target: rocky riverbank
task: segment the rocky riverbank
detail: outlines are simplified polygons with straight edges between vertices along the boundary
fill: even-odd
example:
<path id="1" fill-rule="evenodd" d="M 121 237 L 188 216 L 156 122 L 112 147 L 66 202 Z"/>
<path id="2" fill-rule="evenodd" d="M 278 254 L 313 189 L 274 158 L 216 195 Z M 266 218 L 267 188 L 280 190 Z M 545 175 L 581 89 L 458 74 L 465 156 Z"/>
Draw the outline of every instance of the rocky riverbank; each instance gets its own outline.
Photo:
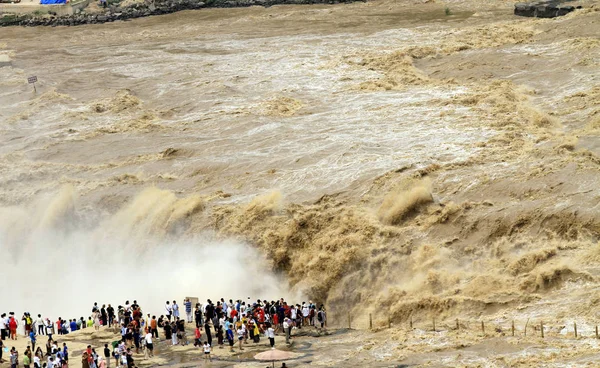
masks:
<path id="1" fill-rule="evenodd" d="M 541 1 L 539 2 L 519 3 L 515 4 L 514 14 L 519 16 L 543 18 L 552 18 L 565 15 L 577 9 L 581 9 L 581 6 L 561 6 L 559 1 Z"/>
<path id="2" fill-rule="evenodd" d="M 147 1 L 124 7 L 114 6 L 109 7 L 103 14 L 91 14 L 84 11 L 77 14 L 61 16 L 49 14 L 40 16 L 35 14 L 13 15 L 5 15 L 0 18 L 0 26 L 72 26 L 103 23 L 171 13 L 179 11 L 206 8 L 225 8 L 259 6 L 269 7 L 275 5 L 331 4 L 350 3 L 358 0 L 207 0 L 203 1 L 197 0 L 160 0 L 156 1 Z"/>

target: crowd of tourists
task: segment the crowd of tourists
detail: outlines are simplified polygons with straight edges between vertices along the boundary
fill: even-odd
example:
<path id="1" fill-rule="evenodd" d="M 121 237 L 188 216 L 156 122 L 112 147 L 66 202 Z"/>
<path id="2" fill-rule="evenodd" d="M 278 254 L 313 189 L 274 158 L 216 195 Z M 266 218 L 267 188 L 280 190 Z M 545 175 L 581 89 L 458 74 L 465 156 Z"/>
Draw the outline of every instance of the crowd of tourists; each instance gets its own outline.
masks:
<path id="1" fill-rule="evenodd" d="M 47 330 L 45 321 L 41 319 L 41 315 L 34 321 L 29 313 L 25 313 L 21 319 L 24 324 L 24 331 L 26 336 L 29 340 L 29 344 L 21 356 L 14 346 L 9 349 L 7 345 L 7 340 L 17 340 L 17 327 L 20 325 L 12 311 L 8 316 L 5 314 L 0 315 L 0 363 L 5 362 L 3 353 L 7 353 L 11 368 L 18 368 L 20 359 L 22 365 L 26 368 L 68 368 L 69 352 L 66 343 L 62 343 L 62 347 L 57 340 L 52 339 L 52 333 L 48 333 L 48 339 L 45 344 L 45 350 L 37 344 L 38 335 L 34 327 L 38 322 L 41 328 L 36 329 L 41 334 L 46 334 Z"/>
<path id="2" fill-rule="evenodd" d="M 311 326 L 323 329 L 326 325 L 326 312 L 323 304 L 318 308 L 312 301 L 299 304 L 289 304 L 283 299 L 276 301 L 259 300 L 252 302 L 227 300 L 222 299 L 216 303 L 209 299 L 204 303 L 196 303 L 194 307 L 189 299 L 184 300 L 185 320 L 180 315 L 180 306 L 174 301 L 165 303 L 165 313 L 157 319 L 154 315 L 150 320 L 150 330 L 154 338 L 159 338 L 159 328 L 163 329 L 165 339 L 172 345 L 186 345 L 190 343 L 185 328 L 185 323 L 195 323 L 194 338 L 194 346 L 203 348 L 206 355 L 210 358 L 210 349 L 213 345 L 214 339 L 220 348 L 227 344 L 232 352 L 237 344 L 242 351 L 243 345 L 251 341 L 259 344 L 261 335 L 267 337 L 272 348 L 275 346 L 275 335 L 279 333 L 285 334 L 287 344 L 289 344 L 294 329 Z"/>
<path id="3" fill-rule="evenodd" d="M 159 340 L 159 330 L 163 333 L 167 345 L 186 345 L 191 344 L 203 350 L 205 359 L 212 359 L 210 354 L 216 339 L 216 345 L 221 349 L 227 344 L 232 352 L 236 346 L 241 350 L 250 342 L 256 344 L 260 342 L 262 336 L 267 338 L 270 346 L 275 348 L 275 335 L 284 333 L 286 344 L 289 344 L 294 330 L 313 326 L 320 329 L 325 328 L 327 323 L 327 315 L 323 305 L 318 306 L 311 301 L 298 304 L 288 304 L 283 298 L 277 301 L 257 300 L 255 302 L 220 298 L 216 303 L 209 299 L 204 303 L 192 303 L 190 299 L 186 299 L 182 302 L 184 317 L 176 301 L 166 301 L 164 308 L 165 314 L 158 316 L 148 314 L 144 315 L 136 300 L 118 306 L 116 310 L 109 304 L 100 306 L 94 302 L 90 316 L 66 320 L 60 317 L 54 323 L 38 314 L 35 319 L 28 313 L 24 313 L 19 322 L 13 312 L 0 315 L 0 362 L 3 362 L 3 352 L 9 354 L 11 368 L 17 368 L 20 364 L 27 368 L 67 368 L 69 363 L 69 355 L 66 343 L 60 345 L 54 335 L 64 335 L 87 328 L 99 330 L 101 326 L 111 327 L 119 329 L 121 338 L 106 345 L 100 355 L 90 345 L 82 354 L 82 368 L 109 368 L 113 358 L 117 367 L 135 368 L 134 354 L 143 353 L 146 359 L 152 357 L 154 352 L 154 340 Z M 7 346 L 8 340 L 17 340 L 17 327 L 22 327 L 24 332 L 30 343 L 23 354 L 21 364 L 19 353 L 13 346 L 9 351 Z M 38 337 L 42 335 L 48 336 L 45 350 L 36 345 Z M 187 338 L 186 323 L 195 325 L 194 336 Z"/>

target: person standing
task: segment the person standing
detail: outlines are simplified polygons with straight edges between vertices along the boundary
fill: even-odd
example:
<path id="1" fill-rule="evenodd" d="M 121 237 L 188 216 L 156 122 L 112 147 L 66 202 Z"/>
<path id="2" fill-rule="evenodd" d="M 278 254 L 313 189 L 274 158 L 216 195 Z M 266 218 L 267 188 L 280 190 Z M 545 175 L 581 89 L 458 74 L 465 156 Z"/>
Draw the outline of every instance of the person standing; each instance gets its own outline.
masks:
<path id="1" fill-rule="evenodd" d="M 228 316 L 228 310 L 229 306 L 225 300 L 223 299 L 225 298 L 221 298 L 221 301 L 222 309 L 226 316 L 227 314 Z"/>
<path id="2" fill-rule="evenodd" d="M 181 345 L 186 345 L 189 343 L 188 342 L 185 329 L 185 321 L 181 319 L 179 319 L 177 324 L 178 328 L 179 338 Z"/>
<path id="3" fill-rule="evenodd" d="M 310 311 L 308 305 L 304 302 L 302 302 L 302 314 L 303 320 L 302 324 L 306 327 L 309 323 L 309 315 Z"/>
<path id="4" fill-rule="evenodd" d="M 153 337 L 158 339 L 158 323 L 156 319 L 156 316 L 152 316 L 152 318 L 149 323 L 150 325 L 150 331 Z"/>
<path id="5" fill-rule="evenodd" d="M 90 345 L 88 345 L 86 350 L 84 354 L 81 356 L 85 356 L 86 359 L 87 367 L 92 368 L 94 368 L 94 359 L 92 353 L 92 349 Z M 82 367 L 82 368 L 86 368 L 84 364 Z"/>
<path id="6" fill-rule="evenodd" d="M 99 331 L 100 325 L 100 316 L 101 316 L 99 311 L 97 309 L 97 311 L 93 313 L 93 324 L 96 331 Z"/>
<path id="7" fill-rule="evenodd" d="M 290 314 L 292 326 L 296 327 L 295 326 L 295 323 L 297 319 L 297 311 L 296 306 L 292 305 L 290 310 Z"/>
<path id="8" fill-rule="evenodd" d="M 275 343 L 275 331 L 273 328 L 271 324 L 269 324 L 268 327 L 267 331 L 267 335 L 269 339 L 271 348 L 274 349 Z"/>
<path id="9" fill-rule="evenodd" d="M 200 347 L 202 346 L 201 337 L 201 333 L 200 328 L 197 327 L 195 330 L 195 335 L 194 346 L 196 347 Z"/>
<path id="10" fill-rule="evenodd" d="M 163 327 L 165 335 L 165 339 L 167 340 L 167 345 L 172 338 L 172 334 L 171 325 L 169 321 L 163 321 Z"/>
<path id="11" fill-rule="evenodd" d="M 31 360 L 29 356 L 25 354 L 23 358 L 23 364 L 24 368 L 30 368 Z"/>
<path id="12" fill-rule="evenodd" d="M 226 336 L 228 343 L 230 347 L 230 351 L 232 352 L 234 351 L 233 347 L 234 343 L 234 336 L 231 325 L 229 325 L 226 331 Z"/>
<path id="13" fill-rule="evenodd" d="M 108 304 L 108 306 L 106 310 L 108 318 L 108 325 L 110 328 L 114 322 L 115 313 L 114 308 L 110 305 L 112 304 Z"/>
<path id="14" fill-rule="evenodd" d="M 105 361 L 106 359 L 107 368 L 110 368 L 110 361 L 111 355 L 109 347 L 108 349 L 108 344 L 105 344 L 104 346 L 104 350 L 103 350 Z"/>
<path id="15" fill-rule="evenodd" d="M 132 332 L 133 340 L 136 349 L 134 353 L 139 354 L 140 342 L 140 331 L 139 327 L 134 327 Z"/>
<path id="16" fill-rule="evenodd" d="M 192 304 L 189 298 L 186 298 L 184 302 L 185 309 L 188 323 L 192 323 Z"/>
<path id="17" fill-rule="evenodd" d="M 31 317 L 29 313 L 24 313 L 22 320 L 24 321 L 25 327 L 25 335 L 26 337 L 29 336 L 29 333 L 32 329 L 33 319 L 32 321 Z"/>
<path id="18" fill-rule="evenodd" d="M 31 343 L 33 352 L 34 351 L 35 351 L 36 338 L 35 331 L 33 329 L 29 332 L 29 336 Z"/>
<path id="19" fill-rule="evenodd" d="M 323 305 L 321 305 L 318 312 L 317 313 L 317 319 L 320 325 L 321 329 L 323 329 L 325 324 L 326 324 L 326 313 Z"/>
<path id="20" fill-rule="evenodd" d="M 52 323 L 49 318 L 46 318 L 45 325 L 45 331 L 49 338 L 52 338 L 52 336 L 54 333 L 54 327 Z"/>
<path id="21" fill-rule="evenodd" d="M 289 318 L 286 317 L 283 322 L 283 328 L 285 332 L 286 340 L 286 344 L 290 344 L 290 340 L 291 330 L 292 327 Z"/>
<path id="22" fill-rule="evenodd" d="M 69 354 L 68 348 L 66 344 L 66 343 L 63 343 L 63 348 L 62 352 L 63 360 L 68 366 Z"/>
<path id="23" fill-rule="evenodd" d="M 133 352 L 132 352 L 130 348 L 127 348 L 126 353 L 126 359 L 127 367 L 129 368 L 133 368 L 134 366 Z"/>
<path id="24" fill-rule="evenodd" d="M 195 309 L 194 314 L 196 324 L 196 328 L 200 328 L 202 325 L 202 312 L 199 304 L 197 304 Z"/>
<path id="25" fill-rule="evenodd" d="M 212 337 L 210 325 L 209 326 L 208 320 L 207 320 L 204 326 L 208 344 L 211 345 L 212 345 Z"/>
<path id="26" fill-rule="evenodd" d="M 4 314 L 0 315 L 0 340 L 5 340 L 8 335 L 7 330 L 8 332 L 8 320 L 6 317 L 6 313 L 2 313 Z"/>
<path id="27" fill-rule="evenodd" d="M 207 341 L 204 345 L 204 352 L 205 360 L 208 359 L 210 360 L 208 361 L 212 361 L 211 355 L 211 346 Z"/>
<path id="28" fill-rule="evenodd" d="M 243 345 L 244 334 L 245 334 L 244 330 L 242 326 L 243 326 L 241 323 L 237 330 L 238 339 L 240 350 L 244 350 Z"/>
<path id="29" fill-rule="evenodd" d="M 100 319 L 101 319 L 102 326 L 106 327 L 108 324 L 108 317 L 107 313 L 106 306 L 103 304 L 100 311 L 101 315 Z M 107 360 L 107 364 L 109 364 L 108 362 Z"/>
<path id="30" fill-rule="evenodd" d="M 217 329 L 217 337 L 219 348 L 222 349 L 224 344 L 224 340 L 223 327 L 222 325 L 219 325 Z"/>
<path id="31" fill-rule="evenodd" d="M 43 319 L 41 318 L 41 314 L 38 314 L 37 318 L 34 323 L 34 327 L 33 330 L 36 330 L 37 327 L 37 334 L 40 335 L 44 335 L 44 327 L 45 327 Z"/>
<path id="32" fill-rule="evenodd" d="M 172 306 L 171 306 L 169 301 L 166 301 L 165 307 L 166 315 L 167 318 L 170 323 L 171 320 L 172 313 L 173 311 Z"/>
<path id="33" fill-rule="evenodd" d="M 11 368 L 17 368 L 18 364 L 18 353 L 15 348 L 16 347 L 12 347 L 12 348 L 10 351 L 10 362 Z"/>
<path id="34" fill-rule="evenodd" d="M 145 335 L 145 344 L 146 350 L 149 356 L 149 357 L 153 357 L 153 345 L 152 334 L 153 333 L 149 332 Z"/>
<path id="35" fill-rule="evenodd" d="M 214 317 L 214 310 L 215 312 L 214 306 L 211 300 L 209 299 L 208 298 L 207 303 L 204 309 L 204 316 L 206 321 L 212 320 Z"/>
<path id="36" fill-rule="evenodd" d="M 17 340 L 17 335 L 16 335 L 18 324 L 18 323 L 15 317 L 14 318 L 14 313 L 11 312 L 10 318 L 9 319 L 9 323 L 10 339 L 13 340 Z"/>
<path id="37" fill-rule="evenodd" d="M 172 307 L 172 314 L 174 319 L 177 319 L 179 316 L 180 318 L 179 307 L 174 299 Z"/>
<path id="38" fill-rule="evenodd" d="M 178 332 L 179 334 L 178 326 L 175 320 L 171 324 L 171 332 L 172 330 L 171 339 L 171 344 L 174 346 L 178 345 L 179 341 L 178 340 Z"/>

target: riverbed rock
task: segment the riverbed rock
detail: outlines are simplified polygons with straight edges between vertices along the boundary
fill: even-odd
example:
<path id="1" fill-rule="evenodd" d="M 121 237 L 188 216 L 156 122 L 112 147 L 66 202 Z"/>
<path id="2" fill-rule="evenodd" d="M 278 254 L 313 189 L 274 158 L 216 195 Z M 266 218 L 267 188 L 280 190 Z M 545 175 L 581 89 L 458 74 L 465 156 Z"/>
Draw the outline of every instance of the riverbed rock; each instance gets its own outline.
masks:
<path id="1" fill-rule="evenodd" d="M 575 10 L 576 8 L 572 6 L 561 6 L 559 1 L 540 1 L 538 2 L 522 2 L 515 4 L 514 14 L 518 16 L 545 18 L 552 18 L 565 15 Z"/>

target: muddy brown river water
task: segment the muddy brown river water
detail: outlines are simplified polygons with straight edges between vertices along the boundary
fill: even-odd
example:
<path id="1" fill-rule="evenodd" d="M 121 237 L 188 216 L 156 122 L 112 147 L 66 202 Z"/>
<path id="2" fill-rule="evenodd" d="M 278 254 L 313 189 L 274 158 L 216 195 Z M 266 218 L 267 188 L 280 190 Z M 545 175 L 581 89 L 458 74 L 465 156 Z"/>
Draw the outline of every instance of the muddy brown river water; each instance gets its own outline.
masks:
<path id="1" fill-rule="evenodd" d="M 344 336 L 331 365 L 363 361 L 424 364 L 433 358 L 434 366 L 536 366 L 563 353 L 554 366 L 575 366 L 592 361 L 586 354 L 597 354 L 598 344 L 576 341 L 570 351 L 563 339 L 574 319 L 593 332 L 600 260 L 599 174 L 600 135 L 600 52 L 598 3 L 584 0 L 584 9 L 554 20 L 513 17 L 512 3 L 464 1 L 426 2 L 377 1 L 333 6 L 277 6 L 269 8 L 205 9 L 115 23 L 71 28 L 3 28 L 0 37 L 0 54 L 11 61 L 0 65 L 0 249 L 11 256 L 3 272 L 18 273 L 28 261 L 45 266 L 10 287 L 15 292 L 35 280 L 45 291 L 57 282 L 80 289 L 88 280 L 135 280 L 137 285 L 154 276 L 143 265 L 155 267 L 165 276 L 162 283 L 139 289 L 144 296 L 188 280 L 173 292 L 221 296 L 229 286 L 249 276 L 251 293 L 311 298 L 327 304 L 332 320 L 345 321 L 348 310 L 363 327 L 369 312 L 376 312 L 375 325 L 386 326 L 389 317 L 403 327 L 411 317 L 426 325 L 434 315 L 438 320 L 497 323 L 504 332 L 511 320 L 545 322 L 553 341 L 535 349 L 515 339 L 493 351 L 484 336 L 449 334 L 353 333 Z M 209 290 L 200 280 L 220 269 L 232 270 L 225 282 Z M 14 300 L 20 309 L 47 295 L 43 292 L 26 292 Z M 111 267 L 91 267 L 98 259 L 117 259 L 118 276 Z M 73 255 L 77 270 L 57 272 Z M 29 75 L 38 75 L 37 93 L 25 82 Z M 472 348 L 453 354 L 459 344 Z M 176 265 L 187 256 L 183 273 Z M 348 346 L 362 346 L 349 355 Z M 142 262 L 129 264 L 142 253 Z"/>

